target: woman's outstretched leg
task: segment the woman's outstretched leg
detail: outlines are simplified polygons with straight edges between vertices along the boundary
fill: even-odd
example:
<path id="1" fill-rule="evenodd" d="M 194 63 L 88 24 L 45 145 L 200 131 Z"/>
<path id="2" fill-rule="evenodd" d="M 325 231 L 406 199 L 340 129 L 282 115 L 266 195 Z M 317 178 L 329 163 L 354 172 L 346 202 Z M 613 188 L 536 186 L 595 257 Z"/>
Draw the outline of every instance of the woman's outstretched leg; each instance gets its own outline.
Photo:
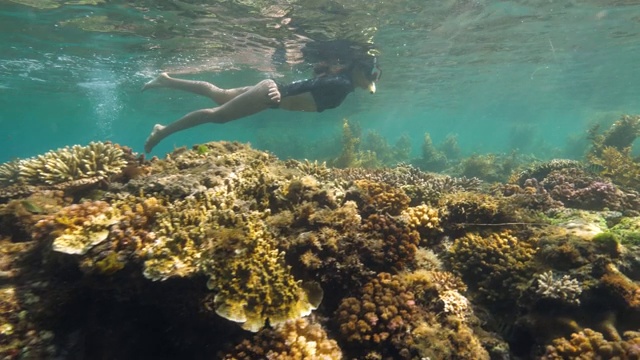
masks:
<path id="1" fill-rule="evenodd" d="M 158 124 L 155 125 L 152 132 L 145 142 L 145 152 L 149 153 L 161 140 L 174 133 L 183 130 L 206 123 L 224 123 L 245 117 L 267 109 L 280 102 L 280 95 L 276 83 L 272 80 L 264 80 L 254 86 L 249 87 L 247 91 L 237 96 L 220 106 L 215 108 L 198 110 L 190 113 L 178 120 L 166 126 Z"/>
<path id="2" fill-rule="evenodd" d="M 167 73 L 161 73 L 158 77 L 146 83 L 141 90 L 144 91 L 148 89 L 159 88 L 170 88 L 184 91 L 207 97 L 211 99 L 220 105 L 225 103 L 239 95 L 249 90 L 252 86 L 230 89 L 222 89 L 208 82 L 179 79 L 170 77 Z"/>

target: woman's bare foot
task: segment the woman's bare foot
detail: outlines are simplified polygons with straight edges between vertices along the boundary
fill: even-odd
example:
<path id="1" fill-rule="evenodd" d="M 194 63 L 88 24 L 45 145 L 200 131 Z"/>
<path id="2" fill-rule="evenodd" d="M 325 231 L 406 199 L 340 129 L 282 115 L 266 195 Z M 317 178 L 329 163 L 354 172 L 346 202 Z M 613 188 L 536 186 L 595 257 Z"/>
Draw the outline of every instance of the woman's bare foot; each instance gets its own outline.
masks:
<path id="1" fill-rule="evenodd" d="M 166 81 L 170 78 L 168 74 L 166 72 L 159 75 L 154 79 L 144 84 L 144 85 L 141 90 L 143 92 L 148 89 L 155 88 L 157 88 L 165 86 Z"/>
<path id="2" fill-rule="evenodd" d="M 278 88 L 277 84 L 273 81 L 271 81 L 269 85 L 268 91 L 268 95 L 271 101 L 276 104 L 279 104 L 281 100 L 281 95 Z"/>
<path id="3" fill-rule="evenodd" d="M 165 127 L 165 126 L 158 124 L 156 124 L 153 129 L 149 137 L 146 139 L 144 147 L 146 153 L 150 153 L 155 146 L 162 140 L 161 132 Z"/>

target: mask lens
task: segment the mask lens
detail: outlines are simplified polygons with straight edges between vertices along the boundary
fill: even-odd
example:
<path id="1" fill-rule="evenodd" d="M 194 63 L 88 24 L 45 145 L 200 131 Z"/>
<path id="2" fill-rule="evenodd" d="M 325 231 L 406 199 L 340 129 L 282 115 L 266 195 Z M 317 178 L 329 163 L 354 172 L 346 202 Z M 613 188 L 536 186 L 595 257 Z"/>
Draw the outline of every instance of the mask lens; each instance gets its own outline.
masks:
<path id="1" fill-rule="evenodd" d="M 372 81 L 377 81 L 380 79 L 382 72 L 380 68 L 376 65 L 372 70 L 371 72 L 371 76 L 370 77 Z"/>

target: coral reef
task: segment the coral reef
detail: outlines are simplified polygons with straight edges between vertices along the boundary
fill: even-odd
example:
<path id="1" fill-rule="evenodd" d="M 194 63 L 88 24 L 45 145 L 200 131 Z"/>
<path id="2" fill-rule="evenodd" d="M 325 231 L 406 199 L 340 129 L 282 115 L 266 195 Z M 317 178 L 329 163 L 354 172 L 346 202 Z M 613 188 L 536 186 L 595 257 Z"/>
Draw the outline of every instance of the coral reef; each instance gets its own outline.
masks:
<path id="1" fill-rule="evenodd" d="M 284 161 L 240 143 L 214 142 L 175 150 L 164 158 L 147 161 L 123 147 L 109 144 L 93 149 L 120 154 L 109 166 L 82 167 L 69 181 L 58 167 L 39 181 L 20 172 L 27 159 L 0 166 L 4 187 L 0 188 L 0 307 L 0 358 L 65 358 L 70 356 L 122 358 L 331 359 L 454 359 L 533 358 L 564 358 L 585 358 L 594 354 L 634 358 L 637 347 L 635 333 L 640 317 L 640 274 L 638 216 L 640 200 L 632 174 L 636 160 L 613 144 L 603 145 L 592 162 L 555 161 L 540 163 L 512 176 L 512 182 L 487 185 L 477 178 L 458 177 L 424 172 L 404 163 L 391 168 L 363 169 L 349 166 L 378 166 L 407 151 L 408 142 L 390 146 L 374 132 L 361 140 L 357 125 L 345 123 L 343 159 L 349 168 L 337 169 L 317 160 Z M 490 161 L 488 181 L 498 181 L 523 158 L 513 155 L 482 158 Z M 447 170 L 460 171 L 464 159 L 455 159 L 455 141 L 448 140 Z M 607 134 L 617 144 L 628 140 Z M 81 147 L 68 147 L 65 154 Z"/>

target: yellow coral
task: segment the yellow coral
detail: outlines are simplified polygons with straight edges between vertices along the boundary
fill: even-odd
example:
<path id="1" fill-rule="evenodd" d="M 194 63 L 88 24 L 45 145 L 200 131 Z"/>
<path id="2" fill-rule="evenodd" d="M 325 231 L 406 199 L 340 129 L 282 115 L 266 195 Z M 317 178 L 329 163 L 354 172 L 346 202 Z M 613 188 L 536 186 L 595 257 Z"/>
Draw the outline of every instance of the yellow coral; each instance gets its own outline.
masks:
<path id="1" fill-rule="evenodd" d="M 109 227 L 115 224 L 121 220 L 122 216 L 119 210 L 102 201 L 97 201 L 71 205 L 64 208 L 57 213 L 49 216 L 44 219 L 39 221 L 36 225 L 35 237 L 39 237 L 51 235 L 55 236 L 52 246 L 53 250 L 59 252 L 76 255 L 84 255 L 92 248 L 98 244 L 106 240 L 109 235 Z"/>
<path id="2" fill-rule="evenodd" d="M 291 275 L 289 267 L 284 263 L 284 254 L 276 249 L 263 223 L 255 219 L 247 224 L 246 236 L 240 248 L 236 246 L 232 255 L 220 248 L 214 256 L 208 272 L 211 276 L 207 287 L 217 292 L 214 301 L 217 314 L 234 322 L 242 323 L 243 328 L 254 332 L 260 330 L 267 322 L 272 326 L 310 314 L 320 303 L 322 297 L 321 288 L 314 286 L 305 287 Z"/>
<path id="3" fill-rule="evenodd" d="M 440 218 L 438 209 L 423 204 L 416 206 L 407 208 L 402 213 L 406 220 L 408 226 L 413 229 L 417 230 L 422 233 L 429 230 L 440 230 Z"/>
<path id="4" fill-rule="evenodd" d="M 536 250 L 532 243 L 521 240 L 507 232 L 493 233 L 485 237 L 471 233 L 455 240 L 450 250 L 450 256 L 454 272 L 460 274 L 467 284 L 471 284 L 487 299 L 498 305 L 499 300 L 504 300 L 503 305 L 507 302 L 518 298 L 519 293 L 522 289 L 521 285 L 529 280 L 532 260 Z"/>

